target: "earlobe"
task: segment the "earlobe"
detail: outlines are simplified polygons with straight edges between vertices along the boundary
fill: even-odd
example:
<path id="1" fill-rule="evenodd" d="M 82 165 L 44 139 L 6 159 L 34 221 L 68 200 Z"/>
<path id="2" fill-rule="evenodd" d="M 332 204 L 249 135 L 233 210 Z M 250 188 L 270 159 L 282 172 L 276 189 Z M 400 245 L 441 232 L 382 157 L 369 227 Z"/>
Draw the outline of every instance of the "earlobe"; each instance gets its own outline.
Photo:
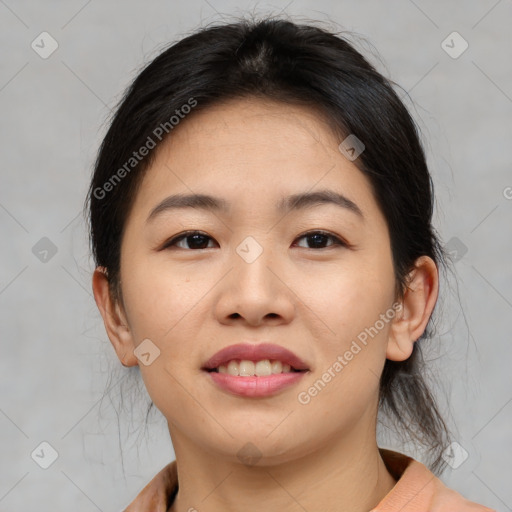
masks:
<path id="1" fill-rule="evenodd" d="M 102 316 L 107 334 L 113 346 L 120 361 L 124 366 L 128 367 L 137 365 L 138 363 L 133 351 L 135 346 L 131 332 L 126 320 L 126 316 L 119 303 L 113 301 L 110 293 L 108 279 L 104 267 L 97 267 L 93 273 L 92 284 L 94 296 L 97 306 Z"/>
<path id="2" fill-rule="evenodd" d="M 429 256 L 422 256 L 415 262 L 415 267 L 408 276 L 408 284 L 403 298 L 401 310 L 394 319 L 391 325 L 386 353 L 387 360 L 403 361 L 411 356 L 415 341 L 419 339 L 423 333 L 434 308 L 438 295 L 438 271 L 434 261 Z"/>

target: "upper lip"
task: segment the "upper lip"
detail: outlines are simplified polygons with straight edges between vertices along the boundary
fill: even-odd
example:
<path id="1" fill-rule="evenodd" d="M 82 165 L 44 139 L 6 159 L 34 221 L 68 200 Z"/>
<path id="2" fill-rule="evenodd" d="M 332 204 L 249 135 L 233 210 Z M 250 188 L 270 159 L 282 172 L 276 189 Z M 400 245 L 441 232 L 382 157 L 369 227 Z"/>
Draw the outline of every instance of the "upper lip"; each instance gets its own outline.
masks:
<path id="1" fill-rule="evenodd" d="M 267 359 L 272 360 L 277 360 L 289 365 L 296 370 L 308 370 L 308 366 L 301 359 L 288 349 L 275 344 L 265 343 L 256 345 L 252 344 L 243 343 L 228 346 L 215 353 L 203 366 L 203 370 L 212 370 L 218 368 L 219 366 L 232 360 L 241 360 L 258 361 Z"/>

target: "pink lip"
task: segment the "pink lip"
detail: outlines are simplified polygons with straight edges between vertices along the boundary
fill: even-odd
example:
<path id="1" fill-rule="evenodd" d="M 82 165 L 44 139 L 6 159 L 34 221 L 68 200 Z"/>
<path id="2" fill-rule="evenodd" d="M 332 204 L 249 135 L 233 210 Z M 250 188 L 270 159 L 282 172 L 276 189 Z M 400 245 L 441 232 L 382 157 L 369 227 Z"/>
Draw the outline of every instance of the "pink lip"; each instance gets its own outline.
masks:
<path id="1" fill-rule="evenodd" d="M 265 397 L 273 394 L 295 384 L 303 377 L 306 372 L 297 372 L 276 374 L 261 377 L 255 376 L 250 377 L 234 376 L 222 373 L 210 372 L 209 375 L 212 378 L 213 382 L 223 389 L 234 394 L 245 397 Z"/>
<path id="2" fill-rule="evenodd" d="M 296 370 L 308 370 L 307 366 L 300 358 L 290 351 L 278 345 L 265 343 L 257 345 L 247 344 L 237 344 L 226 347 L 215 354 L 203 365 L 203 370 L 212 370 L 232 360 L 241 360 L 258 361 L 266 359 L 273 360 L 277 360 L 289 365 Z M 252 377 L 242 377 L 246 380 L 250 380 Z M 263 377 L 258 377 L 258 379 L 263 379 Z"/>

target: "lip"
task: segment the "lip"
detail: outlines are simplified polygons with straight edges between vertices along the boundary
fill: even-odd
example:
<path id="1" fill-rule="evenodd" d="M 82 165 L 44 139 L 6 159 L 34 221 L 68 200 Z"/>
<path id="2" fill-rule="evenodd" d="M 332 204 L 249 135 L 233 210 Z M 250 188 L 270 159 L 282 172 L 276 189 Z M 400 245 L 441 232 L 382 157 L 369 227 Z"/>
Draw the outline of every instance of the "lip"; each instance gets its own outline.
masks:
<path id="1" fill-rule="evenodd" d="M 219 366 L 232 360 L 247 360 L 255 362 L 266 359 L 273 360 L 278 360 L 286 364 L 297 370 L 309 370 L 307 364 L 289 350 L 276 344 L 264 343 L 256 345 L 246 343 L 230 345 L 222 349 L 213 355 L 204 365 L 202 369 L 208 371 L 219 367 Z M 253 377 L 242 377 L 244 379 L 249 380 Z M 256 377 L 263 380 L 266 377 Z"/>
<path id="2" fill-rule="evenodd" d="M 208 375 L 216 385 L 222 389 L 238 396 L 254 398 L 263 397 L 267 397 L 274 394 L 299 382 L 305 374 L 310 372 L 297 372 L 276 374 L 261 377 L 255 376 L 251 377 L 235 376 L 213 372 L 208 373 Z"/>

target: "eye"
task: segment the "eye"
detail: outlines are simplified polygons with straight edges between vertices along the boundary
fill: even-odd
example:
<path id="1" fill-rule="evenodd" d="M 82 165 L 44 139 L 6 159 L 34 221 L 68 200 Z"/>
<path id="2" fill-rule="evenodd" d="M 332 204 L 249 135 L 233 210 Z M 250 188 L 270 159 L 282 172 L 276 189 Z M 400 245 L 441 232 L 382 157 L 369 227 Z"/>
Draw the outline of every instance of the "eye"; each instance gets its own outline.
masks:
<path id="1" fill-rule="evenodd" d="M 323 231 L 312 231 L 299 236 L 298 240 L 305 238 L 314 246 L 310 247 L 305 248 L 320 249 L 335 246 L 348 246 L 345 242 L 336 236 L 330 233 Z M 325 245 L 328 240 L 332 240 L 334 242 L 326 246 Z"/>
<path id="2" fill-rule="evenodd" d="M 206 249 L 208 245 L 209 240 L 214 240 L 206 234 L 198 231 L 190 231 L 181 234 L 177 236 L 166 242 L 162 249 L 166 249 L 171 247 L 176 246 L 183 249 Z M 185 244 L 189 243 L 188 247 L 181 245 L 183 241 Z"/>

